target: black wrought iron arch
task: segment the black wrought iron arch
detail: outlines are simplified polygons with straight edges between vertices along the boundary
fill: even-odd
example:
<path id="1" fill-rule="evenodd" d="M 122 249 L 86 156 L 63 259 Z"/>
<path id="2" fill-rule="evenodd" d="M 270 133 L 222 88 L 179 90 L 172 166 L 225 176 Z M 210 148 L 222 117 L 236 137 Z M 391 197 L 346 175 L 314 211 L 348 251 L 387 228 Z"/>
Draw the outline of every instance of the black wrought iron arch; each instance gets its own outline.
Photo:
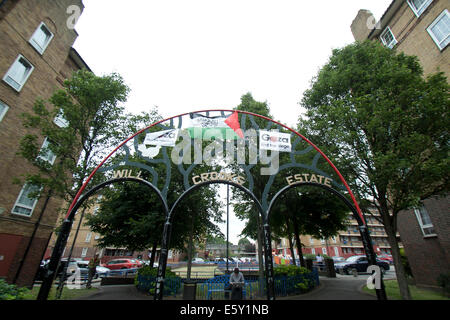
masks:
<path id="1" fill-rule="evenodd" d="M 264 251 L 266 275 L 266 292 L 268 300 L 275 300 L 275 290 L 273 280 L 273 267 L 271 243 L 270 232 L 270 228 L 267 219 L 267 214 L 263 209 L 261 204 L 254 194 L 249 190 L 240 184 L 227 180 L 212 180 L 210 181 L 205 181 L 192 186 L 187 190 L 175 201 L 170 210 L 167 217 L 163 233 L 163 238 L 160 255 L 156 288 L 154 299 L 157 300 L 162 300 L 163 296 L 164 282 L 164 277 L 166 269 L 169 243 L 170 243 L 172 223 L 175 210 L 180 202 L 184 200 L 188 195 L 200 188 L 213 184 L 223 184 L 232 186 L 238 188 L 248 195 L 249 195 L 256 205 L 264 223 Z"/>
<path id="2" fill-rule="evenodd" d="M 98 191 L 110 185 L 115 183 L 131 181 L 139 183 L 148 187 L 156 193 L 163 204 L 165 211 L 165 215 L 167 218 L 169 212 L 167 203 L 158 188 L 151 183 L 145 180 L 132 177 L 124 177 L 122 178 L 115 178 L 98 184 L 82 195 L 67 215 L 63 222 L 51 256 L 46 275 L 45 275 L 38 295 L 37 300 L 46 300 L 50 291 L 58 266 L 61 257 L 69 236 L 76 212 L 86 200 Z"/>
<path id="3" fill-rule="evenodd" d="M 267 223 L 270 219 L 270 214 L 278 198 L 279 198 L 291 189 L 298 187 L 308 186 L 317 187 L 325 190 L 335 195 L 345 203 L 345 204 L 350 210 L 358 223 L 359 232 L 360 232 L 367 259 L 370 265 L 377 265 L 376 255 L 373 248 L 371 238 L 367 226 L 360 216 L 358 212 L 351 202 L 340 192 L 326 185 L 318 183 L 312 182 L 297 182 L 291 184 L 287 186 L 278 191 L 271 201 L 267 213 Z M 381 288 L 376 288 L 376 292 L 378 300 L 387 300 L 383 281 L 381 281 Z M 380 274 L 381 278 L 382 276 L 381 272 Z"/>

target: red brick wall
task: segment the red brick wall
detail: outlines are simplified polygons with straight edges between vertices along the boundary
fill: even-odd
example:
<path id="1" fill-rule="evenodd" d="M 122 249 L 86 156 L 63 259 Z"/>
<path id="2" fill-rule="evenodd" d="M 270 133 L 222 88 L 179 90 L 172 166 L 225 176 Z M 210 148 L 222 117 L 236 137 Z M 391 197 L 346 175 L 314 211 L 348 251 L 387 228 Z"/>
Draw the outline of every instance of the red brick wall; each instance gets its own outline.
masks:
<path id="1" fill-rule="evenodd" d="M 424 237 L 413 209 L 399 213 L 398 222 L 398 228 L 406 254 L 408 258 L 412 271 L 415 280 L 418 285 L 429 286 L 437 286 L 436 279 L 441 273 L 446 273 L 450 272 L 450 231 L 449 196 L 445 198 L 433 198 L 424 201 L 425 208 L 429 214 L 436 232 L 436 237 Z"/>

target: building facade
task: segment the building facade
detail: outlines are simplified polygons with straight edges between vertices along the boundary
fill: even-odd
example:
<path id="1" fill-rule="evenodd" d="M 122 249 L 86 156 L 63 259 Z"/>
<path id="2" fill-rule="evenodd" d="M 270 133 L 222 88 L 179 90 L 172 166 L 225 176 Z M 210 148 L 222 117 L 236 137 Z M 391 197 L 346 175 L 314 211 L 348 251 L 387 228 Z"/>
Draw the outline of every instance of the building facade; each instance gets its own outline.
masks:
<path id="1" fill-rule="evenodd" d="M 358 223 L 350 213 L 347 221 L 347 229 L 341 231 L 334 237 L 327 239 L 318 239 L 308 235 L 299 236 L 302 243 L 302 251 L 303 255 L 307 254 L 322 255 L 327 255 L 331 257 L 340 257 L 347 258 L 351 256 L 365 254 L 362 238 L 358 229 Z M 391 249 L 387 239 L 388 238 L 383 225 L 378 219 L 380 215 L 374 210 L 370 210 L 370 214 L 365 214 L 365 218 L 371 237 L 374 250 L 377 255 L 387 254 L 391 255 Z M 291 252 L 288 239 L 282 239 L 272 245 L 275 250 L 274 254 L 287 257 L 291 257 Z M 298 256 L 298 251 L 294 249 L 297 258 Z M 399 247 L 402 248 L 401 242 Z"/>
<path id="2" fill-rule="evenodd" d="M 1 174 L 0 195 L 0 278 L 4 278 L 9 282 L 22 286 L 31 286 L 55 225 L 61 204 L 61 200 L 47 196 L 47 190 L 40 190 L 40 196 L 37 200 L 27 196 L 37 190 L 35 186 L 24 184 L 20 185 L 13 183 L 14 179 L 28 172 L 35 170 L 27 161 L 17 154 L 20 140 L 24 135 L 32 133 L 38 135 L 44 149 L 47 143 L 46 137 L 40 136 L 38 131 L 22 126 L 21 113 L 30 112 L 37 98 L 48 99 L 56 89 L 61 88 L 64 80 L 70 77 L 73 71 L 89 68 L 72 46 L 78 35 L 68 21 L 70 17 L 67 13 L 68 6 L 76 6 L 81 12 L 83 8 L 82 0 L 62 0 L 58 1 L 46 0 L 1 0 L 0 5 L 0 169 Z M 52 163 L 56 160 L 50 151 L 44 159 Z M 55 125 L 61 125 L 55 118 Z"/>
<path id="3" fill-rule="evenodd" d="M 450 52 L 449 48 L 450 38 L 450 0 L 395 0 L 390 5 L 379 22 L 375 22 L 369 10 L 360 10 L 351 26 L 355 40 L 361 41 L 366 39 L 379 41 L 385 46 L 410 55 L 414 55 L 418 57 L 424 71 L 425 76 L 440 71 L 446 75 L 448 81 L 450 74 Z M 448 274 L 450 270 L 450 221 L 449 200 L 448 196 L 425 199 L 420 207 L 400 212 L 398 218 L 398 228 L 416 285 L 431 287 L 437 286 L 437 279 L 440 274 Z"/>

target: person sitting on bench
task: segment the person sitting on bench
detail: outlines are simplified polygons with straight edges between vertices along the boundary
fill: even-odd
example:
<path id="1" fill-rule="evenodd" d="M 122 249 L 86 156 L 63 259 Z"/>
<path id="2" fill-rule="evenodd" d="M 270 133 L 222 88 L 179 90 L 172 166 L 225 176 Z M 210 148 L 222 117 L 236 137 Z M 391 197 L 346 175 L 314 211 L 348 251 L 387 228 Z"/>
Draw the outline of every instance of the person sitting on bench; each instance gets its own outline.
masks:
<path id="1" fill-rule="evenodd" d="M 229 282 L 232 287 L 231 301 L 232 300 L 242 300 L 242 288 L 245 283 L 245 280 L 243 275 L 239 270 L 239 268 L 235 267 L 234 272 L 230 275 L 230 279 Z"/>

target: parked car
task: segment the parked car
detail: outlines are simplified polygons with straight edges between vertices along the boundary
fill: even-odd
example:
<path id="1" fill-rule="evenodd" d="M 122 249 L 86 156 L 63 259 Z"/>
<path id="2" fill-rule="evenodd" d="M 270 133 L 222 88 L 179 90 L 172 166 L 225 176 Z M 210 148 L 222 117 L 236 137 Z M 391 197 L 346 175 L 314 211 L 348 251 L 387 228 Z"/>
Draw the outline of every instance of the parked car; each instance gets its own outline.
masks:
<path id="1" fill-rule="evenodd" d="M 205 263 L 205 260 L 201 258 L 197 257 L 197 258 L 192 259 L 192 263 Z"/>
<path id="2" fill-rule="evenodd" d="M 393 264 L 393 257 L 391 255 L 385 254 L 381 254 L 383 255 L 379 255 L 378 254 L 377 259 L 388 262 L 389 264 Z"/>
<path id="3" fill-rule="evenodd" d="M 346 261 L 345 260 L 345 258 L 343 257 L 337 256 L 333 256 L 332 258 L 334 262 L 334 263 L 338 263 Z"/>
<path id="4" fill-rule="evenodd" d="M 119 259 L 115 259 L 111 260 L 103 266 L 111 270 L 125 269 L 138 268 L 138 264 L 139 265 L 135 259 L 130 259 L 123 258 Z"/>
<path id="5" fill-rule="evenodd" d="M 71 261 L 68 266 L 66 270 L 66 276 L 67 278 L 76 273 L 79 272 L 80 278 L 85 280 L 88 279 L 89 270 L 88 265 L 89 261 Z M 97 274 L 94 278 L 98 277 L 98 275 Z"/>
<path id="6" fill-rule="evenodd" d="M 352 256 L 343 261 L 345 262 L 335 263 L 335 268 L 336 272 L 340 273 L 349 274 L 354 268 L 359 272 L 367 272 L 369 265 L 368 261 L 366 256 Z M 377 264 L 381 269 L 383 273 L 390 268 L 389 264 L 385 261 L 377 260 Z"/>

